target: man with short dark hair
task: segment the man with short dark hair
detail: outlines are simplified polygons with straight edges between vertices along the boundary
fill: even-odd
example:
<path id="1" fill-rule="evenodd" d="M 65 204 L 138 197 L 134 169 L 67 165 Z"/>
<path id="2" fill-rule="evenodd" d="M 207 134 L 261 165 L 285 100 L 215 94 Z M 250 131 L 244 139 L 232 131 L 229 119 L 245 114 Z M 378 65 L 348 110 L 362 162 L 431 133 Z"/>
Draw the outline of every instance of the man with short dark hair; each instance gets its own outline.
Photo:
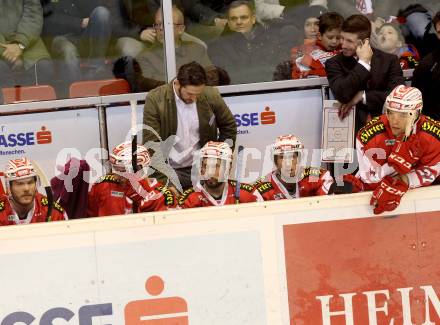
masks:
<path id="1" fill-rule="evenodd" d="M 271 34 L 270 30 L 265 26 L 260 25 L 256 21 L 255 10 L 251 2 L 243 0 L 238 0 L 231 3 L 227 13 L 228 23 L 222 35 L 208 47 L 208 52 L 213 64 L 227 71 L 233 84 L 254 82 L 271 81 L 273 72 L 277 63 L 281 61 L 282 56 L 285 52 L 281 47 L 279 35 Z"/>
<path id="2" fill-rule="evenodd" d="M 146 97 L 143 122 L 148 128 L 143 130 L 143 141 L 148 148 L 148 141 L 165 141 L 171 136 L 176 136 L 173 147 L 167 157 L 171 166 L 175 171 L 183 188 L 188 188 L 192 186 L 191 179 L 191 168 L 193 160 L 193 153 L 209 141 L 230 141 L 235 145 L 236 135 L 236 123 L 234 117 L 222 98 L 217 89 L 207 86 L 207 79 L 205 71 L 201 65 L 195 62 L 182 65 L 178 72 L 176 80 L 150 91 Z M 163 180 L 165 175 L 157 175 L 159 179 Z"/>
<path id="3" fill-rule="evenodd" d="M 356 107 L 356 119 L 355 130 L 358 131 L 366 122 L 369 114 L 373 117 L 380 115 L 386 97 L 392 89 L 396 86 L 404 83 L 403 73 L 398 60 L 396 56 L 371 48 L 369 40 L 371 33 L 371 23 L 364 15 L 352 15 L 343 22 L 341 36 L 341 53 L 326 61 L 326 69 L 330 87 L 336 99 L 342 103 L 340 111 L 340 118 L 345 118 L 352 108 Z"/>

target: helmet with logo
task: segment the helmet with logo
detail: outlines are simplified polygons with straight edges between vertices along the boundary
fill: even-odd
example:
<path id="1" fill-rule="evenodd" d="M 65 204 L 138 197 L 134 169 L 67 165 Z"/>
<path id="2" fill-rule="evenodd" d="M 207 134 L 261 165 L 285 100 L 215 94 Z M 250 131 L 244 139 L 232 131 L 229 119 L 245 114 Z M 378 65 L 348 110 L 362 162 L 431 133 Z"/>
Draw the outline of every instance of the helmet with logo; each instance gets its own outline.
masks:
<path id="1" fill-rule="evenodd" d="M 39 185 L 39 177 L 31 161 L 25 157 L 21 157 L 23 158 L 13 159 L 8 162 L 5 170 L 4 175 L 6 183 L 6 187 L 7 191 L 10 191 L 10 182 L 13 181 L 24 179 L 32 177 L 35 177 L 38 187 Z"/>
<path id="2" fill-rule="evenodd" d="M 205 160 L 205 165 L 206 171 L 204 176 L 209 177 L 213 176 L 216 172 L 216 167 L 219 159 L 220 161 L 220 169 L 219 173 L 222 180 L 227 179 L 229 175 L 229 172 L 232 159 L 232 150 L 228 144 L 224 142 L 220 142 L 208 141 L 200 150 L 200 162 L 203 167 L 203 163 Z"/>
<path id="3" fill-rule="evenodd" d="M 277 137 L 275 142 L 272 146 L 272 154 L 273 156 L 286 154 L 287 153 L 298 153 L 298 155 L 301 155 L 305 146 L 302 143 L 299 138 L 293 135 L 289 134 L 290 135 L 282 135 Z"/>
<path id="4" fill-rule="evenodd" d="M 302 159 L 303 149 L 304 151 L 304 146 L 299 138 L 291 134 L 286 135 L 282 135 L 277 137 L 275 142 L 272 146 L 272 156 L 275 163 L 276 163 L 276 156 L 291 157 L 291 158 L 298 157 L 295 163 L 296 169 L 294 178 L 292 178 L 291 173 L 291 167 L 292 159 L 288 160 L 283 160 L 282 167 L 280 171 L 284 180 L 288 181 L 290 183 L 297 181 Z"/>
<path id="5" fill-rule="evenodd" d="M 120 144 L 114 148 L 110 154 L 110 162 L 114 170 L 123 171 L 132 169 L 132 143 L 127 141 Z M 137 166 L 142 167 L 140 168 L 148 167 L 151 161 L 150 155 L 147 149 L 143 146 L 138 144 L 136 152 L 137 160 Z"/>
<path id="6" fill-rule="evenodd" d="M 421 113 L 423 106 L 423 100 L 421 91 L 417 88 L 403 85 L 399 85 L 395 87 L 387 97 L 385 101 L 384 106 L 385 114 L 389 111 L 404 113 L 408 113 L 408 121 L 405 132 L 406 137 L 410 135 L 412 128 L 418 119 Z"/>

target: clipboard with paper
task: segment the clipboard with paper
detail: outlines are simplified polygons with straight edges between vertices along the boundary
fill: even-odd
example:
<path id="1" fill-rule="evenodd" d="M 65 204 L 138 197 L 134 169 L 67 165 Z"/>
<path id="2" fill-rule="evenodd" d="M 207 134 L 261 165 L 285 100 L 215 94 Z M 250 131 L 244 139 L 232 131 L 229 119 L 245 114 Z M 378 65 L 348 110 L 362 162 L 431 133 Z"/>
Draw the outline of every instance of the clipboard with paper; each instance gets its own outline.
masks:
<path id="1" fill-rule="evenodd" d="M 349 114 L 342 120 L 339 118 L 338 113 L 342 104 L 336 100 L 323 100 L 323 121 L 321 151 L 321 161 L 327 163 L 352 163 L 354 158 L 354 136 L 355 114 L 355 109 L 351 109 Z"/>

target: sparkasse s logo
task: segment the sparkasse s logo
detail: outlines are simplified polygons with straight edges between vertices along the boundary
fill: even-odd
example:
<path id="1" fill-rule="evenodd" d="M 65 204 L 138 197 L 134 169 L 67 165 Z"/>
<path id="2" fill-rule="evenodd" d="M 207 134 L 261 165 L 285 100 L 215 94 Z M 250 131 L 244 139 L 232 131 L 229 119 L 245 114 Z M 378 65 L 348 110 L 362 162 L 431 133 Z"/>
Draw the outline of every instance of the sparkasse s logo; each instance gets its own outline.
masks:
<path id="1" fill-rule="evenodd" d="M 234 117 L 236 122 L 237 128 L 242 127 L 251 127 L 261 125 L 272 125 L 276 123 L 276 113 L 271 110 L 269 106 L 266 106 L 263 112 L 256 112 L 239 114 L 235 114 Z M 237 133 L 245 134 L 250 132 L 247 129 L 245 130 L 238 130 Z"/>
<path id="2" fill-rule="evenodd" d="M 37 145 L 48 144 L 52 143 L 52 135 L 51 131 L 44 126 L 42 126 L 40 130 L 35 132 L 6 133 L 3 131 L 4 127 L 2 127 L 2 134 L 0 134 L 0 148 L 9 148 L 29 146 Z"/>

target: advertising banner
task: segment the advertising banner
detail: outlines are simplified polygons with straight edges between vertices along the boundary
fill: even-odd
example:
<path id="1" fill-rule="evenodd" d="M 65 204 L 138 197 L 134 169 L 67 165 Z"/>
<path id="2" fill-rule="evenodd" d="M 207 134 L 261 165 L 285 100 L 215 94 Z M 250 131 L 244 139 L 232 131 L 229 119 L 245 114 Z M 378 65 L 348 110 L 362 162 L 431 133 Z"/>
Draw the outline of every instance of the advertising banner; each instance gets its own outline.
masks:
<path id="1" fill-rule="evenodd" d="M 99 136 L 99 126 L 97 113 L 97 109 L 84 109 L 76 110 L 45 113 L 30 114 L 10 116 L 5 116 L 1 118 L 0 129 L 0 170 L 3 170 L 8 160 L 25 156 L 38 162 L 48 177 L 51 178 L 55 175 L 55 167 L 58 156 L 58 163 L 64 166 L 69 154 L 73 157 L 81 158 L 85 158 L 90 149 L 100 147 Z M 100 173 L 101 169 L 96 172 Z"/>
<path id="2" fill-rule="evenodd" d="M 440 243 L 438 237 L 440 223 L 439 219 L 440 211 L 434 212 L 400 214 L 391 219 L 381 217 L 285 225 L 283 227 L 285 259 L 290 321 L 292 325 L 320 324 L 327 325 L 346 325 L 363 324 L 367 325 L 390 324 L 414 325 L 419 324 L 440 324 L 440 277 L 437 259 Z"/>
<path id="3" fill-rule="evenodd" d="M 0 252 L 3 268 L 0 276 L 2 291 L 0 298 L 0 325 L 12 325 L 18 323 L 48 325 L 61 323 L 86 325 L 97 324 L 119 325 L 176 324 L 209 324 L 216 325 L 267 324 L 260 239 L 257 231 L 243 231 L 229 233 L 166 238 L 170 230 L 163 227 L 161 232 L 154 228 L 137 228 L 139 229 L 118 230 L 93 234 L 76 234 L 52 241 L 48 238 L 28 239 L 23 237 L 14 249 L 12 241 L 4 241 L 6 245 Z M 57 243 L 53 248 L 47 242 Z"/>

